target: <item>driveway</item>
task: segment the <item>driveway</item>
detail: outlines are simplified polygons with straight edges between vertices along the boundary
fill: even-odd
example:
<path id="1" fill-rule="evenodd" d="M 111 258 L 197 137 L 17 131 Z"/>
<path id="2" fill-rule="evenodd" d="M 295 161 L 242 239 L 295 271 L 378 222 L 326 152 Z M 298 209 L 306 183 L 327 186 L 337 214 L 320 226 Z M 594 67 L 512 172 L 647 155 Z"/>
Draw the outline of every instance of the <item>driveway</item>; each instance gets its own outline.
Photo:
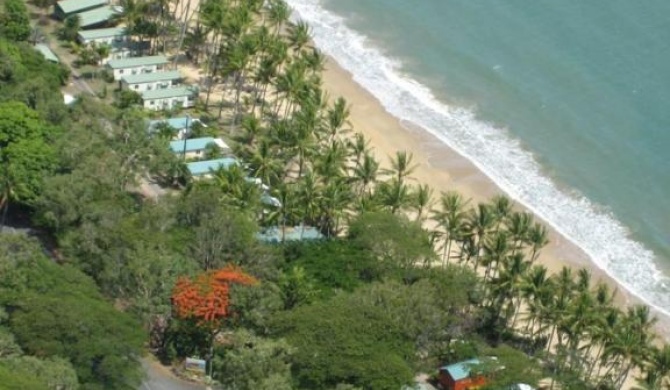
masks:
<path id="1" fill-rule="evenodd" d="M 154 360 L 146 359 L 142 359 L 142 365 L 146 373 L 146 378 L 138 390 L 207 390 L 205 386 L 195 384 L 179 379 L 172 374 L 168 368 L 164 367 Z"/>

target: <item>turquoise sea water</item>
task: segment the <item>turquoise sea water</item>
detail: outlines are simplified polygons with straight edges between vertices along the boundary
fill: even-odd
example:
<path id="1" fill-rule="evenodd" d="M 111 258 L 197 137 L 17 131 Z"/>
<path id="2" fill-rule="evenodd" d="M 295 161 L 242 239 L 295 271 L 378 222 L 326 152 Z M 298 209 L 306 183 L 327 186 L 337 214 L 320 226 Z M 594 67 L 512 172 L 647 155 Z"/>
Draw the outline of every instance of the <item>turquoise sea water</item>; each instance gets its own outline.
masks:
<path id="1" fill-rule="evenodd" d="M 647 302 L 668 313 L 670 308 L 670 219 L 670 2 L 663 0 L 630 1 L 532 0 L 288 0 L 296 16 L 310 22 L 317 45 L 355 75 L 354 79 L 378 97 L 387 110 L 401 118 L 419 124 L 470 159 L 514 197 L 535 211 L 587 252 L 594 262 Z"/>

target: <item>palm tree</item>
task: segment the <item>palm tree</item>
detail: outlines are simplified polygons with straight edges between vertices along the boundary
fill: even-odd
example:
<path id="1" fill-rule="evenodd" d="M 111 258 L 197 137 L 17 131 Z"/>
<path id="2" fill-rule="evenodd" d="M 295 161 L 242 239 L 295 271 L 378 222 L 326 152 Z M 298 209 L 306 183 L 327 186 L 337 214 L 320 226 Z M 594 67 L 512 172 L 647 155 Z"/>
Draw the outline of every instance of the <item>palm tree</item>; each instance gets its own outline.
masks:
<path id="1" fill-rule="evenodd" d="M 651 389 L 659 389 L 668 388 L 668 382 L 667 380 L 670 374 L 670 345 L 664 345 L 661 347 L 652 347 L 649 354 L 649 358 L 643 369 L 645 375 L 644 376 L 643 384 L 647 385 Z"/>
<path id="2" fill-rule="evenodd" d="M 500 224 L 507 220 L 512 211 L 512 203 L 508 196 L 503 195 L 499 195 L 492 198 L 490 203 L 492 210 L 495 215 L 496 219 L 496 232 L 499 228 Z"/>
<path id="3" fill-rule="evenodd" d="M 465 208 L 470 200 L 465 200 L 459 192 L 442 192 L 439 201 L 440 208 L 432 210 L 432 218 L 442 230 L 441 234 L 444 238 L 443 251 L 442 259 L 448 265 L 451 252 L 451 246 L 454 240 L 458 238 L 463 233 L 465 217 L 466 217 Z"/>
<path id="4" fill-rule="evenodd" d="M 483 253 L 484 253 L 482 265 L 486 266 L 486 270 L 484 276 L 484 283 L 488 280 L 490 275 L 492 278 L 495 274 L 499 265 L 502 264 L 507 257 L 511 249 L 509 245 L 509 238 L 507 233 L 503 231 L 498 231 L 497 233 L 493 233 L 493 236 L 486 237 L 483 247 Z"/>
<path id="5" fill-rule="evenodd" d="M 184 45 L 186 45 L 186 52 L 195 65 L 199 64 L 201 56 L 203 55 L 204 49 L 207 43 L 207 39 L 208 31 L 202 24 L 198 23 L 194 28 L 188 30 L 184 38 Z"/>
<path id="6" fill-rule="evenodd" d="M 393 176 L 395 180 L 402 184 L 404 181 L 404 179 L 413 173 L 417 166 L 412 164 L 413 155 L 404 151 L 397 151 L 395 158 L 390 158 L 391 168 L 386 170 L 384 172 Z"/>
<path id="7" fill-rule="evenodd" d="M 392 214 L 396 214 L 398 211 L 406 209 L 411 204 L 412 198 L 409 187 L 401 181 L 396 178 L 392 178 L 390 181 L 384 182 L 379 185 L 376 194 L 378 196 L 379 202 L 382 206 L 387 208 Z"/>
<path id="8" fill-rule="evenodd" d="M 275 36 L 278 36 L 284 24 L 288 21 L 290 14 L 290 10 L 288 6 L 284 0 L 272 0 L 269 2 L 268 13 L 268 20 L 271 25 L 275 27 Z"/>
<path id="9" fill-rule="evenodd" d="M 60 29 L 59 34 L 62 39 L 69 42 L 73 42 L 77 40 L 78 33 L 81 27 L 81 20 L 79 15 L 75 14 L 68 17 L 64 20 L 64 24 Z"/>
<path id="10" fill-rule="evenodd" d="M 513 253 L 520 248 L 520 244 L 526 241 L 527 234 L 532 224 L 532 215 L 527 212 L 516 212 L 511 214 L 506 222 L 507 229 L 513 242 L 513 247 L 512 249 Z"/>
<path id="11" fill-rule="evenodd" d="M 346 211 L 350 205 L 353 197 L 350 188 L 344 180 L 330 180 L 323 191 L 323 195 L 321 205 L 321 230 L 326 232 L 327 238 L 338 235 L 341 219 L 346 215 Z"/>
<path id="12" fill-rule="evenodd" d="M 370 187 L 376 182 L 379 169 L 379 163 L 370 153 L 365 153 L 361 164 L 354 167 L 352 180 L 358 186 L 358 197 L 367 196 L 371 196 Z"/>
<path id="13" fill-rule="evenodd" d="M 424 213 L 431 208 L 433 201 L 432 197 L 433 191 L 428 185 L 419 185 L 413 197 L 413 207 L 416 212 L 416 221 L 424 221 Z"/>
<path id="14" fill-rule="evenodd" d="M 338 180 L 345 177 L 347 152 L 345 147 L 342 141 L 336 140 L 329 144 L 326 148 L 316 155 L 313 164 L 315 173 L 319 175 L 326 184 L 332 180 Z"/>
<path id="15" fill-rule="evenodd" d="M 369 142 L 362 133 L 355 133 L 352 139 L 347 139 L 347 145 L 350 150 L 350 155 L 353 161 L 355 167 L 360 166 L 363 157 L 370 152 Z"/>
<path id="16" fill-rule="evenodd" d="M 253 176 L 262 180 L 262 182 L 272 186 L 279 183 L 282 170 L 282 166 L 277 158 L 269 141 L 264 138 L 260 143 L 257 150 L 252 154 L 249 160 L 249 167 Z"/>
<path id="17" fill-rule="evenodd" d="M 350 112 L 345 99 L 340 96 L 326 113 L 325 129 L 327 134 L 327 138 L 328 142 L 333 142 L 334 138 L 339 134 L 345 134 L 351 130 L 343 127 L 348 124 L 348 119 Z"/>
<path id="18" fill-rule="evenodd" d="M 489 205 L 483 203 L 479 203 L 476 208 L 470 211 L 465 225 L 465 229 L 473 241 L 473 251 L 475 255 L 475 261 L 472 269 L 477 273 L 478 264 L 481 253 L 481 249 L 487 237 L 491 232 L 495 224 L 495 217 Z"/>
<path id="19" fill-rule="evenodd" d="M 547 230 L 545 226 L 539 223 L 535 223 L 529 230 L 527 236 L 527 242 L 531 247 L 532 252 L 530 257 L 530 261 L 533 262 L 537 259 L 542 248 L 549 244 L 548 234 Z"/>
<path id="20" fill-rule="evenodd" d="M 291 26 L 288 33 L 288 39 L 294 52 L 300 52 L 303 48 L 309 41 L 310 37 L 310 32 L 308 24 L 300 19 L 296 24 Z"/>
<path id="21" fill-rule="evenodd" d="M 320 185 L 317 181 L 315 176 L 311 173 L 308 173 L 300 178 L 298 190 L 298 199 L 302 209 L 303 218 L 302 225 L 313 225 L 317 218 L 322 200 L 322 190 Z"/>

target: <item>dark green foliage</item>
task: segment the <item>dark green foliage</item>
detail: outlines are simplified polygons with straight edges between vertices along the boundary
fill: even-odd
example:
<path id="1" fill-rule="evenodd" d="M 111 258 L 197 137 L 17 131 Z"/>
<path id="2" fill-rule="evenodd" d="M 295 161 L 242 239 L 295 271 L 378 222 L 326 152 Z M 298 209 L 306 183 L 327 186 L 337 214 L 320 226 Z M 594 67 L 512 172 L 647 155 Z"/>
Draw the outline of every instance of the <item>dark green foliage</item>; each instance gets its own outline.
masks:
<path id="1" fill-rule="evenodd" d="M 121 109 L 129 108 L 129 107 L 142 104 L 142 98 L 140 94 L 134 91 L 130 90 L 121 90 L 118 94 L 116 101 L 116 106 Z"/>
<path id="2" fill-rule="evenodd" d="M 46 258 L 37 243 L 22 236 L 0 236 L 0 261 L 3 271 L 0 275 L 0 302 L 9 314 L 8 324 L 25 353 L 48 357 L 60 356 L 67 358 L 73 365 L 81 383 L 90 388 L 120 389 L 139 382 L 139 358 L 145 337 L 139 324 L 127 315 L 120 312 L 103 299 L 92 280 L 70 266 L 61 266 Z"/>
<path id="3" fill-rule="evenodd" d="M 28 12 L 26 5 L 22 0 L 5 0 L 3 12 L 0 15 L 0 34 L 7 39 L 11 41 L 25 41 L 30 37 L 31 30 Z"/>
<path id="4" fill-rule="evenodd" d="M 358 248 L 345 241 L 334 240 L 314 243 L 303 243 L 287 244 L 285 251 L 286 264 L 285 271 L 289 271 L 293 267 L 301 267 L 316 281 L 322 296 L 329 296 L 333 290 L 339 290 L 352 291 L 363 283 L 379 280 L 384 276 L 384 268 L 364 250 Z"/>
<path id="5" fill-rule="evenodd" d="M 343 295 L 313 305 L 300 307 L 292 311 L 278 316 L 275 322 L 275 328 L 278 334 L 286 337 L 290 344 L 297 348 L 292 360 L 294 375 L 301 388 L 310 389 L 321 389 L 335 386 L 339 383 L 350 383 L 366 389 L 398 389 L 402 385 L 409 382 L 414 375 L 408 362 L 413 354 L 412 344 L 404 337 L 401 327 L 391 321 L 389 316 L 382 307 L 360 306 L 354 296 Z"/>

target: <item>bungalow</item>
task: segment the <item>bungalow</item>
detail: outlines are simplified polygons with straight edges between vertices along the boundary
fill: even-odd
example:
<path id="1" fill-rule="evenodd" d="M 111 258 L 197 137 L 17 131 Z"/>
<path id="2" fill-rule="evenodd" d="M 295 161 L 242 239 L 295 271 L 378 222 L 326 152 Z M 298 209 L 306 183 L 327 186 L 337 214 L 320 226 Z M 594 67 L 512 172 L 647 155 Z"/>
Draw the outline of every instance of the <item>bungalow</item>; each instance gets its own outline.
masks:
<path id="1" fill-rule="evenodd" d="M 186 164 L 189 171 L 193 178 L 205 178 L 211 175 L 211 173 L 220 169 L 226 169 L 231 166 L 239 164 L 235 158 L 229 157 L 220 159 L 194 162 Z"/>
<path id="2" fill-rule="evenodd" d="M 267 243 L 278 243 L 286 241 L 308 241 L 319 240 L 325 238 L 319 230 L 314 227 L 300 225 L 293 227 L 273 227 L 267 228 L 256 234 L 256 238 L 260 241 Z"/>
<path id="3" fill-rule="evenodd" d="M 142 92 L 142 99 L 144 108 L 157 111 L 160 110 L 165 110 L 184 107 L 183 108 L 192 107 L 195 103 L 198 94 L 196 89 L 190 86 L 184 86 L 182 87 L 150 90 Z"/>
<path id="4" fill-rule="evenodd" d="M 183 158 L 188 159 L 202 157 L 207 149 L 211 145 L 219 148 L 222 150 L 230 151 L 230 149 L 224 141 L 218 138 L 206 137 L 201 138 L 196 138 L 184 140 L 179 140 L 170 142 L 170 148 L 174 153 L 181 154 Z"/>
<path id="5" fill-rule="evenodd" d="M 167 57 L 160 55 L 156 56 L 152 56 L 127 58 L 111 60 L 106 64 L 107 68 L 113 70 L 114 80 L 119 81 L 124 75 L 133 75 L 143 73 L 151 73 L 163 70 L 168 63 Z"/>
<path id="6" fill-rule="evenodd" d="M 56 55 L 47 45 L 43 44 L 35 44 L 35 49 L 41 53 L 47 61 L 54 63 L 61 63 Z"/>
<path id="7" fill-rule="evenodd" d="M 175 138 L 182 139 L 188 134 L 190 134 L 194 125 L 199 126 L 208 127 L 198 119 L 184 116 L 185 117 L 178 117 L 159 120 L 155 120 L 149 121 L 147 129 L 150 134 L 155 132 L 162 126 L 169 126 L 175 133 Z"/>
<path id="8" fill-rule="evenodd" d="M 120 83 L 122 88 L 132 90 L 138 92 L 142 92 L 157 89 L 166 89 L 179 84 L 182 77 L 178 70 L 172 71 L 165 71 L 149 73 L 139 73 L 139 74 L 123 76 Z"/>
<path id="9" fill-rule="evenodd" d="M 54 9 L 54 14 L 58 19 L 63 20 L 68 17 L 75 14 L 82 12 L 89 11 L 97 8 L 102 7 L 108 4 L 108 0 L 64 0 L 56 3 Z"/>
<path id="10" fill-rule="evenodd" d="M 471 374 L 471 368 L 482 363 L 477 359 L 471 359 L 469 360 L 446 366 L 441 367 L 439 371 L 439 382 L 445 390 L 461 390 L 476 389 L 482 386 L 486 383 L 486 378 L 482 375 Z"/>
<path id="11" fill-rule="evenodd" d="M 106 28 L 87 30 L 83 30 L 78 33 L 78 40 L 80 44 L 85 45 L 107 45 L 113 48 L 118 47 L 126 43 L 129 39 L 129 38 L 124 27 L 112 27 L 110 28 Z"/>
<path id="12" fill-rule="evenodd" d="M 104 6 L 106 7 L 99 8 L 84 12 L 78 13 L 77 15 L 80 19 L 80 25 L 81 29 L 91 29 L 108 25 L 113 17 L 123 12 L 122 7 L 114 6 Z"/>

